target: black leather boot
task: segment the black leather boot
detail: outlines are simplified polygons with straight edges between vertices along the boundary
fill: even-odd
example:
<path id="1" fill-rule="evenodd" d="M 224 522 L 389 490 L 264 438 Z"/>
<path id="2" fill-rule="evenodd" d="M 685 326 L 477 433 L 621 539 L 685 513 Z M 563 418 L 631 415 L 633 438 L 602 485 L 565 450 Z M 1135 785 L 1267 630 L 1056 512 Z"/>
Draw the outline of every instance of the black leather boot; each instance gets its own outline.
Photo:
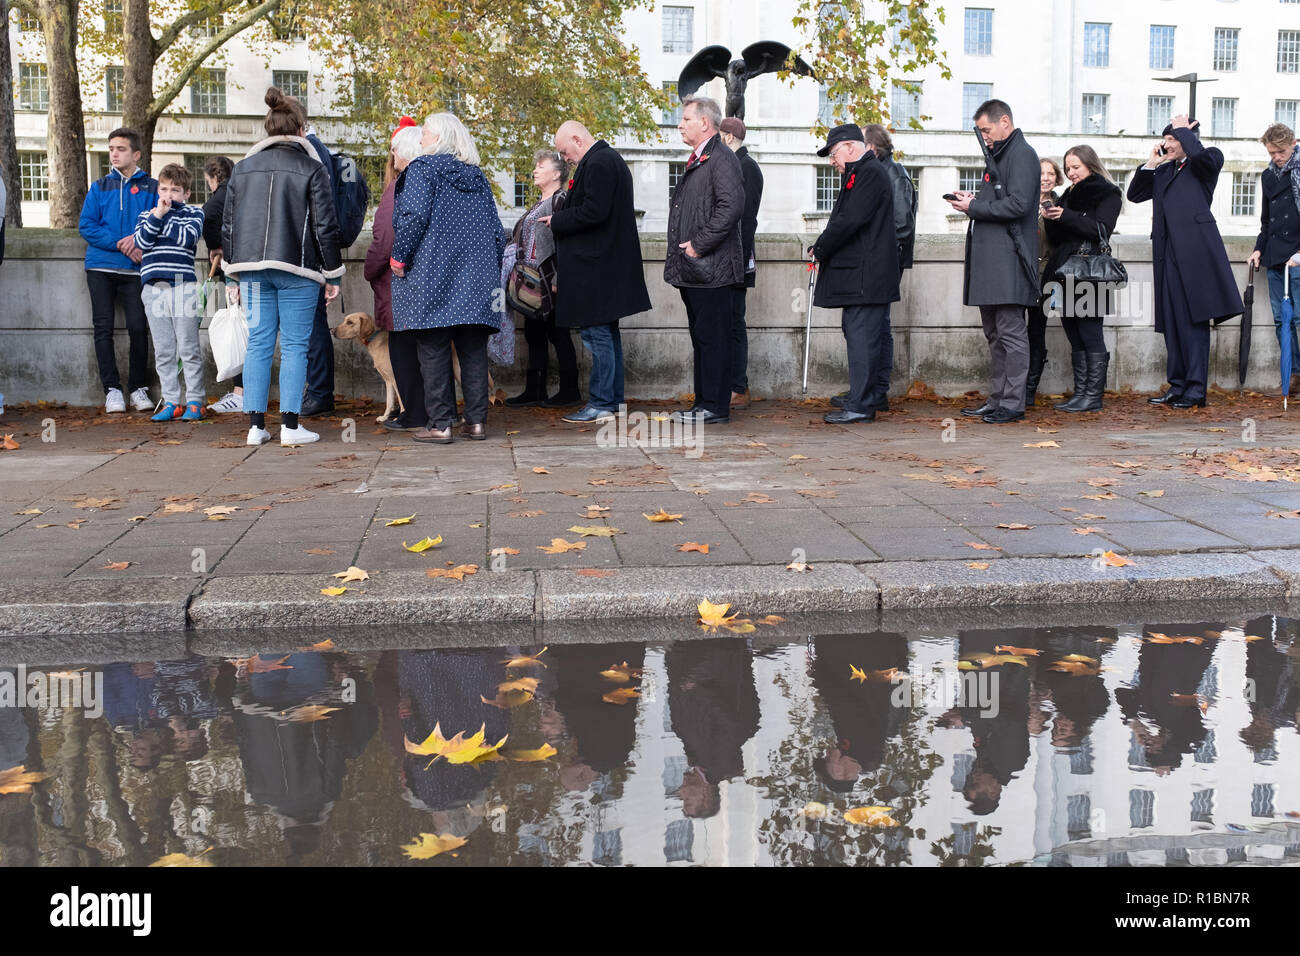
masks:
<path id="1" fill-rule="evenodd" d="M 1045 348 L 1031 348 L 1029 367 L 1026 384 L 1026 409 L 1036 405 L 1036 393 L 1046 361 L 1047 355 Z"/>
<path id="2" fill-rule="evenodd" d="M 520 395 L 506 399 L 505 404 L 510 407 L 529 407 L 542 405 L 547 399 L 545 370 L 527 370 L 527 384 L 524 391 Z"/>
<path id="3" fill-rule="evenodd" d="M 1073 351 L 1071 355 L 1074 383 L 1074 390 L 1071 398 L 1055 404 L 1054 408 L 1061 410 L 1078 410 L 1068 407 L 1072 404 L 1082 400 L 1086 379 L 1087 366 L 1086 361 L 1086 353 L 1080 349 L 1079 351 Z"/>
<path id="4" fill-rule="evenodd" d="M 1102 410 L 1103 404 L 1103 397 L 1108 367 L 1109 352 L 1093 353 L 1086 354 L 1086 369 L 1085 382 L 1081 397 L 1077 396 L 1064 406 L 1063 410 L 1073 412 L 1089 412 Z"/>
<path id="5" fill-rule="evenodd" d="M 561 369 L 560 382 L 560 387 L 557 393 L 545 399 L 542 403 L 543 407 L 554 408 L 567 408 L 581 404 L 583 400 L 578 384 L 576 371 L 570 376 Z"/>

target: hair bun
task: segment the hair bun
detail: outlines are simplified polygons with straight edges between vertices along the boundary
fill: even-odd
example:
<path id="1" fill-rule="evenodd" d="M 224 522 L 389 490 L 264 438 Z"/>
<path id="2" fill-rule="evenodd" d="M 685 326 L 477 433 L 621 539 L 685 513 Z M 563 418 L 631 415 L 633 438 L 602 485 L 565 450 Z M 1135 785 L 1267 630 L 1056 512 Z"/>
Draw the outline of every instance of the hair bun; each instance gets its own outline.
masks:
<path id="1" fill-rule="evenodd" d="M 263 100 L 269 108 L 275 109 L 281 107 L 284 103 L 285 99 L 284 95 L 279 88 L 272 86 L 267 91 Z"/>

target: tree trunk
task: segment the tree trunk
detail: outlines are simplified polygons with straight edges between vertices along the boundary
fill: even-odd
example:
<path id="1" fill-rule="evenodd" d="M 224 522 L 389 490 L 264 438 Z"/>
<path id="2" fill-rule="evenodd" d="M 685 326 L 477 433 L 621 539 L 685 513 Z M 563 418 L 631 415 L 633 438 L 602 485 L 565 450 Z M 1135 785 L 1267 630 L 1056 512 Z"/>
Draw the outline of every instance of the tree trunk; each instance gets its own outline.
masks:
<path id="1" fill-rule="evenodd" d="M 10 46 L 6 35 L 0 46 L 0 167 L 5 183 L 7 198 L 3 216 L 8 228 L 21 228 L 21 178 L 17 152 L 14 106 L 13 75 Z M 0 0 L 0 23 L 9 24 L 9 0 Z"/>
<path id="2" fill-rule="evenodd" d="M 133 129 L 140 134 L 142 144 L 141 169 L 150 170 L 152 147 L 158 118 L 149 114 L 154 95 L 155 41 L 151 34 L 149 0 L 124 0 L 124 68 L 123 91 L 123 126 Z"/>
<path id="3" fill-rule="evenodd" d="M 50 185 L 49 220 L 52 228 L 76 228 L 87 189 L 88 173 L 86 145 L 77 60 L 77 19 L 79 0 L 37 0 L 44 33 L 49 84 L 49 101 L 47 145 Z"/>

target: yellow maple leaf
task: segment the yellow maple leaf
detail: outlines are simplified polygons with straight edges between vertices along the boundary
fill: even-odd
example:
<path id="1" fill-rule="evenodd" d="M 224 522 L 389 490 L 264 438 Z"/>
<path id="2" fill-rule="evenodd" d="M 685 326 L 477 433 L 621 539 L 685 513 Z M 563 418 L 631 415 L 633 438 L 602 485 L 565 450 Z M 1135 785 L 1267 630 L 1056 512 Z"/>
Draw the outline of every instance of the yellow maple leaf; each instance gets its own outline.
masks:
<path id="1" fill-rule="evenodd" d="M 842 818 L 847 822 L 856 825 L 882 827 L 895 827 L 901 825 L 891 817 L 892 809 L 886 806 L 855 807 L 845 811 Z"/>
<path id="2" fill-rule="evenodd" d="M 368 572 L 355 566 L 350 566 L 346 571 L 333 574 L 335 578 L 341 579 L 344 583 L 364 581 L 369 579 Z"/>
<path id="3" fill-rule="evenodd" d="M 535 762 L 544 760 L 557 754 L 557 750 L 547 742 L 537 749 L 513 751 L 505 755 L 508 759 L 518 762 Z"/>
<path id="4" fill-rule="evenodd" d="M 449 834 L 441 834 L 421 833 L 412 843 L 402 845 L 401 849 L 409 859 L 429 859 L 449 851 L 454 850 L 466 844 L 467 839 Z"/>
<path id="5" fill-rule="evenodd" d="M 498 662 L 508 667 L 530 667 L 535 665 L 539 665 L 545 667 L 545 663 L 539 660 L 540 656 L 548 649 L 546 645 L 534 655 L 522 655 L 506 659 Z"/>
<path id="6" fill-rule="evenodd" d="M 442 757 L 450 763 L 456 765 L 477 763 L 499 758 L 498 752 L 508 738 L 508 734 L 492 745 L 486 745 L 484 724 L 472 737 L 464 740 L 463 731 L 447 742 Z"/>
<path id="7" fill-rule="evenodd" d="M 24 765 L 0 771 L 0 795 L 9 794 L 31 793 L 33 784 L 40 782 L 46 779 L 49 775 L 45 773 L 26 771 Z"/>
<path id="8" fill-rule="evenodd" d="M 712 626 L 723 626 L 731 622 L 738 616 L 738 611 L 728 617 L 727 613 L 730 608 L 730 604 L 714 604 L 703 598 L 698 605 L 699 619 L 701 624 Z"/>
<path id="9" fill-rule="evenodd" d="M 1112 551 L 1106 551 L 1101 556 L 1102 563 L 1107 566 L 1115 568 L 1132 565 L 1136 562 L 1128 558 L 1121 556 Z"/>
<path id="10" fill-rule="evenodd" d="M 586 546 L 586 541 L 570 542 L 562 538 L 553 538 L 549 546 L 536 546 L 538 550 L 548 554 L 561 554 L 569 551 L 580 550 L 584 550 Z"/>
<path id="11" fill-rule="evenodd" d="M 607 669 L 600 672 L 600 676 L 608 680 L 618 683 L 625 683 L 642 676 L 643 670 L 639 668 L 633 668 L 625 661 L 620 664 L 614 665 Z"/>
<path id="12" fill-rule="evenodd" d="M 681 524 L 680 519 L 684 516 L 681 514 L 671 514 L 661 507 L 658 512 L 651 514 L 642 513 L 648 521 L 660 523 L 676 521 Z"/>
<path id="13" fill-rule="evenodd" d="M 345 587 L 328 587 L 320 589 L 320 594 L 328 596 L 339 596 L 345 593 L 349 589 Z"/>
<path id="14" fill-rule="evenodd" d="M 402 544 L 403 548 L 414 553 L 422 553 L 442 543 L 442 536 L 440 535 L 434 538 L 425 537 L 413 545 L 408 545 L 404 540 Z"/>
<path id="15" fill-rule="evenodd" d="M 628 687 L 621 687 L 606 693 L 602 695 L 602 700 L 608 703 L 621 705 L 640 696 L 639 692 L 635 689 Z"/>
<path id="16" fill-rule="evenodd" d="M 395 519 L 386 520 L 385 527 L 390 527 L 410 524 L 417 515 L 413 514 L 411 516 L 395 518 Z"/>

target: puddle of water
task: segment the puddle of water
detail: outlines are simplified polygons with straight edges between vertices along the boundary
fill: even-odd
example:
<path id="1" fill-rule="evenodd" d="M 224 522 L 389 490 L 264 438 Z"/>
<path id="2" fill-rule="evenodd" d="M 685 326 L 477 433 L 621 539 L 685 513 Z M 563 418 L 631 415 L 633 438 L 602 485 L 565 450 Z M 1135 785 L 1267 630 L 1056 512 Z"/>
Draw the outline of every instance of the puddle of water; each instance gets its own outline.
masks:
<path id="1" fill-rule="evenodd" d="M 424 865 L 815 865 L 960 866 L 1285 865 L 1300 862 L 1300 621 L 1266 615 L 1237 621 L 824 635 L 797 640 L 768 628 L 676 641 L 553 645 L 531 663 L 505 664 L 542 647 L 285 651 L 238 662 L 219 657 L 90 664 L 48 662 L 0 667 L 0 788 L 21 768 L 47 776 L 23 792 L 0 795 L 0 859 L 9 866 L 148 864 L 172 852 L 198 856 L 216 865 L 389 865 L 409 862 L 402 848 L 425 832 L 465 842 Z M 487 746 L 505 738 L 499 758 L 467 766 L 408 752 L 438 727 L 445 739 L 482 730 Z M 533 762 L 513 759 L 545 747 L 555 754 Z"/>

